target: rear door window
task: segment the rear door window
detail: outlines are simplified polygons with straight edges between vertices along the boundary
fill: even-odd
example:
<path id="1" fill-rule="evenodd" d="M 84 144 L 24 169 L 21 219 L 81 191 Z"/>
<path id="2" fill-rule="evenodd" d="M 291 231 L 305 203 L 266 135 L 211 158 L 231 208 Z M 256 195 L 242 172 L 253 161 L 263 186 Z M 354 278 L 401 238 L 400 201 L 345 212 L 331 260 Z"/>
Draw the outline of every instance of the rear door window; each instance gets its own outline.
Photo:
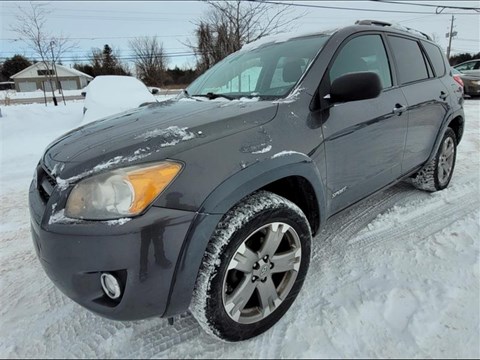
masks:
<path id="1" fill-rule="evenodd" d="M 417 41 L 411 40 L 406 38 L 394 36 L 388 36 L 397 68 L 399 80 L 400 84 L 405 84 L 429 78 L 428 72 L 424 57 Z"/>
<path id="2" fill-rule="evenodd" d="M 442 53 L 440 49 L 435 45 L 427 42 L 422 41 L 422 43 L 432 64 L 435 71 L 436 77 L 440 77 L 444 76 L 446 71 Z"/>

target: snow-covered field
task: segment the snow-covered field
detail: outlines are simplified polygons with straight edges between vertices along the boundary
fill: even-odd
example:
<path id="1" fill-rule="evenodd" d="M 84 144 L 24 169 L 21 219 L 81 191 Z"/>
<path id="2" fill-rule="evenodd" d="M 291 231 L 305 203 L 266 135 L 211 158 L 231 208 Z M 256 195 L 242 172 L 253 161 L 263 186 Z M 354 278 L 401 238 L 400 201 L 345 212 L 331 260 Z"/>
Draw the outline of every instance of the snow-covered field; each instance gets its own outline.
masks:
<path id="1" fill-rule="evenodd" d="M 0 358 L 35 357 L 120 357 L 125 358 L 176 357 L 235 358 L 322 357 L 357 357 L 480 358 L 480 269 L 479 265 L 480 229 L 480 101 L 467 100 L 465 137 L 458 150 L 457 164 L 450 187 L 442 192 L 431 194 L 418 191 L 407 184 L 400 184 L 357 205 L 331 219 L 323 232 L 315 238 L 309 275 L 297 300 L 285 317 L 270 331 L 247 342 L 231 344 L 218 341 L 205 334 L 191 315 L 185 314 L 170 327 L 165 319 L 156 318 L 134 322 L 116 322 L 97 317 L 62 295 L 47 278 L 36 258 L 29 231 L 29 217 L 27 207 L 27 189 L 36 164 L 45 146 L 57 136 L 80 124 L 83 102 L 68 102 L 67 106 L 47 107 L 39 104 L 2 107 L 3 116 L 0 120 L 0 314 Z"/>
<path id="2" fill-rule="evenodd" d="M 42 98 L 45 96 L 42 90 L 33 91 L 29 92 L 17 92 L 14 90 L 0 90 L 0 99 L 2 100 L 8 97 L 10 99 L 23 99 Z M 76 90 L 64 90 L 63 92 L 64 96 L 80 96 L 83 89 Z M 55 90 L 55 95 L 61 97 L 61 93 L 59 90 Z M 51 92 L 47 92 L 46 95 L 47 97 L 51 97 Z"/>

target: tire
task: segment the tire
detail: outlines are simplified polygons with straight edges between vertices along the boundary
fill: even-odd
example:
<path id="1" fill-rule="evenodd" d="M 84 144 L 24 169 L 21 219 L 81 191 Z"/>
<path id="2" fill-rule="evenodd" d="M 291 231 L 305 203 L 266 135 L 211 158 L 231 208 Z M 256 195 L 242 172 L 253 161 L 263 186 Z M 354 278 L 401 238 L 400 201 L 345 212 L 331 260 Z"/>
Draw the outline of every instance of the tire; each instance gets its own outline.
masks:
<path id="1" fill-rule="evenodd" d="M 275 324 L 283 316 L 293 303 L 302 286 L 309 266 L 310 256 L 311 233 L 309 224 L 304 214 L 295 204 L 284 198 L 266 191 L 259 191 L 247 197 L 226 213 L 218 225 L 208 245 L 197 279 L 192 301 L 191 310 L 197 320 L 207 333 L 226 341 L 238 341 L 245 340 L 263 333 Z"/>
<path id="2" fill-rule="evenodd" d="M 453 174 L 455 165 L 456 157 L 457 141 L 455 133 L 451 128 L 448 127 L 443 137 L 436 155 L 423 169 L 413 176 L 412 181 L 413 185 L 419 189 L 433 192 L 445 189 L 449 184 Z"/>

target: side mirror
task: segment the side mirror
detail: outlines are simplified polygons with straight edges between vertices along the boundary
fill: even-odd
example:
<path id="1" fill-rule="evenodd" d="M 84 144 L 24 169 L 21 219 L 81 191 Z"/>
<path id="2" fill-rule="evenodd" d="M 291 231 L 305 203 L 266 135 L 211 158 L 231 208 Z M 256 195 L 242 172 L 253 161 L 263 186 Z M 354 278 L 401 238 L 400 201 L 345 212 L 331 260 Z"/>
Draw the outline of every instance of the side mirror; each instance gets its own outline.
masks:
<path id="1" fill-rule="evenodd" d="M 381 81 L 378 75 L 373 72 L 356 72 L 354 73 L 349 73 L 341 76 L 333 81 L 330 90 L 330 98 L 331 102 L 345 102 L 369 99 L 376 98 L 380 93 L 382 89 Z"/>

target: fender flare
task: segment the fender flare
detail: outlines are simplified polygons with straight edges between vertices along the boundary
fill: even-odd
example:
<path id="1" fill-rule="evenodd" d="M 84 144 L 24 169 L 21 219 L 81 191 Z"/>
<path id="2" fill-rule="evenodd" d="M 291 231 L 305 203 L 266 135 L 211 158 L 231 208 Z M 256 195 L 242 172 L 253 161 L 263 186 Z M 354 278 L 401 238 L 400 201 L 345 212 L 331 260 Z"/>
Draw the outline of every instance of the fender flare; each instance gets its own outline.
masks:
<path id="1" fill-rule="evenodd" d="M 326 215 L 324 190 L 318 170 L 311 158 L 304 154 L 291 152 L 282 156 L 273 157 L 267 160 L 257 162 L 233 175 L 222 183 L 206 198 L 191 224 L 178 258 L 167 302 L 167 306 L 163 317 L 170 317 L 181 313 L 187 310 L 190 304 L 197 276 L 209 241 L 218 223 L 226 212 L 246 196 L 277 180 L 290 176 L 298 176 L 303 177 L 312 184 L 317 199 L 319 211 L 319 223 L 323 225 Z"/>
<path id="2" fill-rule="evenodd" d="M 428 164 L 435 157 L 440 146 L 444 135 L 448 127 L 452 120 L 458 117 L 462 118 L 461 135 L 463 135 L 465 118 L 463 110 L 459 110 L 454 112 L 453 112 L 446 116 L 437 134 L 435 142 L 430 155 L 425 164 Z M 457 145 L 461 138 L 457 140 Z"/>

